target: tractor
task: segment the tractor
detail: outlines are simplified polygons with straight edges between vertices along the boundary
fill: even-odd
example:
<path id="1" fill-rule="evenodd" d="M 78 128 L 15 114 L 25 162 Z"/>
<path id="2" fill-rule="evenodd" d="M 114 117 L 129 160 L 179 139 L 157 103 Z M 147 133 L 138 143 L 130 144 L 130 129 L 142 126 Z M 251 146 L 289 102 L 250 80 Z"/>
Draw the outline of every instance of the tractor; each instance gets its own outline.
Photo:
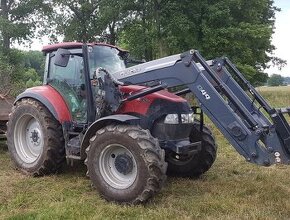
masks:
<path id="1" fill-rule="evenodd" d="M 231 144 L 248 162 L 265 166 L 290 163 L 290 128 L 283 114 L 289 114 L 290 108 L 276 109 L 272 108 L 245 78 L 228 58 L 224 57 L 206 61 L 197 50 L 193 50 L 148 62 L 137 62 L 131 59 L 128 52 L 115 46 L 102 43 L 88 43 L 66 42 L 42 47 L 46 58 L 43 86 L 29 88 L 16 98 L 7 126 L 7 142 L 11 158 L 17 168 L 28 175 L 41 176 L 58 172 L 65 161 L 71 163 L 75 160 L 83 160 L 87 168 L 87 175 L 101 196 L 107 200 L 119 203 L 132 204 L 144 203 L 159 191 L 165 183 L 167 175 L 186 177 L 198 177 L 206 172 L 213 164 L 216 158 L 217 146 L 211 130 L 204 123 L 203 117 L 204 112 Z M 197 106 L 193 106 L 182 96 L 191 92 L 196 99 Z"/>

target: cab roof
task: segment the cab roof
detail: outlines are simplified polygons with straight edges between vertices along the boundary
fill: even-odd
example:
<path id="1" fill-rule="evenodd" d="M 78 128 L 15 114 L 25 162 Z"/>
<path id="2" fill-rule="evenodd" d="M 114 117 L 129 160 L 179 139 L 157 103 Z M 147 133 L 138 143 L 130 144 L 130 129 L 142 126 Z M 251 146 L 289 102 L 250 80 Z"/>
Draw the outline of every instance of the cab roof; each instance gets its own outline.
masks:
<path id="1" fill-rule="evenodd" d="M 47 53 L 54 51 L 55 51 L 60 48 L 67 49 L 81 48 L 85 43 L 78 42 L 64 42 L 60 43 L 54 44 L 43 46 L 42 51 L 42 52 Z M 122 49 L 116 46 L 104 43 L 99 43 L 96 42 L 92 43 L 86 43 L 86 44 L 90 46 L 97 45 L 110 47 L 115 48 L 122 52 L 129 52 L 127 51 Z"/>

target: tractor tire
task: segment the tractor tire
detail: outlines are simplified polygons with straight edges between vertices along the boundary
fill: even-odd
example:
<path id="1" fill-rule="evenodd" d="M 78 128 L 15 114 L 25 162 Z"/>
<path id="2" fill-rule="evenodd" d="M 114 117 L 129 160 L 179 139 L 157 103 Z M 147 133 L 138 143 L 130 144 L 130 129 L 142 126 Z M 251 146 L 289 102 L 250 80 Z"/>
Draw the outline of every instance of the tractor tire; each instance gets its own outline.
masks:
<path id="1" fill-rule="evenodd" d="M 65 160 L 65 152 L 62 128 L 60 124 L 47 109 L 47 108 L 37 101 L 29 98 L 25 98 L 17 102 L 13 108 L 7 126 L 7 140 L 8 148 L 11 158 L 17 169 L 28 175 L 41 176 L 57 172 L 60 168 Z"/>
<path id="2" fill-rule="evenodd" d="M 125 204 L 137 204 L 144 203 L 155 194 L 160 191 L 166 179 L 166 171 L 167 165 L 165 161 L 165 153 L 159 146 L 157 139 L 153 138 L 148 130 L 144 130 L 137 126 L 120 124 L 118 125 L 109 125 L 104 127 L 97 131 L 95 136 L 90 139 L 90 144 L 86 151 L 87 157 L 85 161 L 88 170 L 87 174 L 90 178 L 93 186 L 97 189 L 102 197 L 109 201 Z"/>
<path id="3" fill-rule="evenodd" d="M 168 174 L 173 176 L 188 177 L 193 177 L 197 178 L 198 177 L 210 169 L 214 162 L 216 158 L 217 148 L 214 137 L 209 128 L 203 125 L 203 132 L 200 131 L 200 122 L 196 121 L 190 135 L 190 141 L 193 142 L 201 141 L 202 143 L 201 150 L 195 154 L 190 156 L 191 155 L 178 155 L 173 152 L 167 152 L 166 156 L 166 160 L 168 163 Z"/>

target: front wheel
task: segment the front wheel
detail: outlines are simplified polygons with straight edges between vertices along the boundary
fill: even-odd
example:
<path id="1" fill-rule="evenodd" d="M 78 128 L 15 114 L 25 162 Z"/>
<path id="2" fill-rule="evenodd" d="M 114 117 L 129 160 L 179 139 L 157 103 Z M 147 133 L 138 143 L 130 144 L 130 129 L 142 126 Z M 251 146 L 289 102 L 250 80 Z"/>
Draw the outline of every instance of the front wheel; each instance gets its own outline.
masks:
<path id="1" fill-rule="evenodd" d="M 201 141 L 201 149 L 196 153 L 192 155 L 179 155 L 173 152 L 167 152 L 166 159 L 168 163 L 168 174 L 175 176 L 188 177 L 198 177 L 210 169 L 214 162 L 216 158 L 217 146 L 213 135 L 209 128 L 203 125 L 203 129 L 204 130 L 200 131 L 200 122 L 196 121 L 194 125 L 189 138 L 191 142 Z"/>
<path id="2" fill-rule="evenodd" d="M 121 125 L 109 125 L 97 131 L 95 136 L 91 138 L 89 147 L 86 149 L 87 157 L 85 163 L 88 169 L 88 174 L 93 184 L 105 199 L 121 203 L 135 204 L 144 203 L 161 189 L 166 178 L 166 171 L 167 165 L 164 160 L 165 155 L 163 150 L 159 147 L 158 141 L 152 137 L 149 131 L 141 129 L 139 126 Z"/>

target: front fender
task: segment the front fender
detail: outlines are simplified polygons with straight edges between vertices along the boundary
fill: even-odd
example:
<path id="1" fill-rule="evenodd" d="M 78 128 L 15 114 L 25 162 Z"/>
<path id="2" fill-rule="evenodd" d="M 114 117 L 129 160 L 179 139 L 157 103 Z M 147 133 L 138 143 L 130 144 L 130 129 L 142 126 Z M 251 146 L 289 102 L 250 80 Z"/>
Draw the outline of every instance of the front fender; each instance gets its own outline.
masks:
<path id="1" fill-rule="evenodd" d="M 68 107 L 65 101 L 61 95 L 52 87 L 48 85 L 42 85 L 44 86 L 39 86 L 30 88 L 25 90 L 24 92 L 17 96 L 16 100 L 15 100 L 14 104 L 18 101 L 24 98 L 31 98 L 36 100 L 43 104 L 51 113 L 54 117 L 57 120 L 61 123 L 68 122 L 72 120 L 70 112 Z"/>
<path id="2" fill-rule="evenodd" d="M 96 131 L 109 124 L 114 123 L 118 123 L 134 125 L 140 124 L 140 118 L 131 115 L 123 114 L 119 114 L 115 115 L 112 115 L 101 118 L 96 121 L 92 124 L 90 126 L 87 130 L 82 140 L 81 147 L 81 159 L 85 159 L 86 157 L 85 151 L 88 146 L 89 146 L 89 142 L 90 138 L 94 136 L 96 133 Z"/>

